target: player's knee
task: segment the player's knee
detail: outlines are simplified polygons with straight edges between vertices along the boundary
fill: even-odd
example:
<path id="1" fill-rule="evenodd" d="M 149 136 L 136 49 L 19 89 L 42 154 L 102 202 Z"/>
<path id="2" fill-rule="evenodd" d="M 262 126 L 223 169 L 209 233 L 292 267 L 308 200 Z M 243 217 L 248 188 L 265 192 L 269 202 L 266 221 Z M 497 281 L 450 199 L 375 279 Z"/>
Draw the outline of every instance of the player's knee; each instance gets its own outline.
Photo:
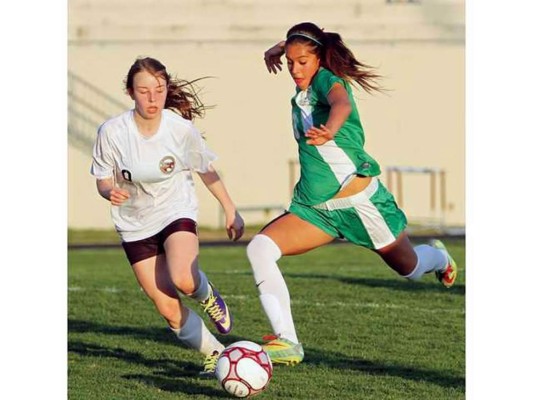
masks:
<path id="1" fill-rule="evenodd" d="M 185 295 L 189 296 L 192 294 L 196 291 L 197 287 L 196 288 L 194 282 L 191 278 L 190 280 L 186 280 L 177 282 L 177 284 L 175 281 L 175 285 L 178 290 Z"/>
<path id="2" fill-rule="evenodd" d="M 269 237 L 263 234 L 259 234 L 254 236 L 254 237 L 248 245 L 247 248 L 247 254 L 248 258 L 252 264 L 253 269 L 255 261 L 268 260 L 277 261 L 281 256 L 281 252 L 279 248 L 275 242 Z"/>
<path id="3" fill-rule="evenodd" d="M 171 278 L 174 285 L 179 291 L 185 295 L 189 295 L 193 293 L 197 289 L 193 278 L 192 274 L 187 272 L 188 273 L 172 274 Z"/>
<path id="4" fill-rule="evenodd" d="M 255 235 L 247 246 L 246 250 L 247 256 L 250 261 L 254 261 L 258 256 L 259 258 L 262 251 L 262 240 L 257 238 L 261 235 Z M 253 268 L 253 264 L 252 262 L 252 266 Z"/>
<path id="5" fill-rule="evenodd" d="M 179 303 L 175 300 L 169 301 L 171 300 L 165 300 L 163 301 L 156 301 L 155 304 L 158 312 L 165 320 L 170 321 L 174 320 L 179 312 Z"/>
<path id="6" fill-rule="evenodd" d="M 281 256 L 281 251 L 275 242 L 267 236 L 262 234 L 257 234 L 252 240 L 247 247 L 247 255 L 251 265 L 255 282 L 258 283 L 267 280 L 272 271 L 273 266 L 277 268 L 276 262 Z"/>

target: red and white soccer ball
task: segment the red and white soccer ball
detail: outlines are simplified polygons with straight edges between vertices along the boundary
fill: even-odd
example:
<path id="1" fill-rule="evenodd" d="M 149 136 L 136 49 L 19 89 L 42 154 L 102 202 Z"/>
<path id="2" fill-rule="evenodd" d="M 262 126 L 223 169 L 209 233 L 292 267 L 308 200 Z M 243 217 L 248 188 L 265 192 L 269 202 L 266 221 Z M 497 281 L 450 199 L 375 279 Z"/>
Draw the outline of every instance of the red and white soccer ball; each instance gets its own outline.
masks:
<path id="1" fill-rule="evenodd" d="M 226 347 L 221 354 L 217 363 L 215 373 L 219 382 L 226 392 L 236 397 L 248 397 L 262 392 L 267 386 L 272 376 L 272 364 L 268 354 L 264 351 L 260 345 L 250 341 L 238 341 Z"/>

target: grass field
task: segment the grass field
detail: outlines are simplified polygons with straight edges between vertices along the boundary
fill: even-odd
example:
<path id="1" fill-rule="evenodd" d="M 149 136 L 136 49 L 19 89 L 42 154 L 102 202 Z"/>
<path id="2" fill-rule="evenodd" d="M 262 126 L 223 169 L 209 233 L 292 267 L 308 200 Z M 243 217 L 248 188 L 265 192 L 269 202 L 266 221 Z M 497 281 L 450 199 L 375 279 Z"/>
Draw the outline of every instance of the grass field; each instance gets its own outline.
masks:
<path id="1" fill-rule="evenodd" d="M 416 283 L 406 281 L 387 268 L 377 256 L 370 251 L 344 244 L 329 245 L 300 256 L 284 258 L 279 262 L 291 292 L 295 323 L 306 353 L 305 362 L 295 367 L 276 366 L 269 387 L 258 399 L 303 399 L 448 400 L 465 398 L 465 326 L 464 241 L 448 241 L 447 245 L 460 267 L 458 281 L 453 288 L 445 290 L 431 274 Z M 229 399 L 215 380 L 200 379 L 197 374 L 201 368 L 203 356 L 181 346 L 139 288 L 121 249 L 102 250 L 69 250 L 68 341 L 68 396 L 70 400 Z M 262 312 L 243 246 L 228 247 L 202 247 L 200 257 L 201 267 L 224 295 L 234 314 L 235 325 L 231 335 L 219 339 L 225 344 L 244 339 L 259 342 L 262 335 L 270 332 L 268 322 Z M 200 313 L 198 304 L 186 303 Z"/>

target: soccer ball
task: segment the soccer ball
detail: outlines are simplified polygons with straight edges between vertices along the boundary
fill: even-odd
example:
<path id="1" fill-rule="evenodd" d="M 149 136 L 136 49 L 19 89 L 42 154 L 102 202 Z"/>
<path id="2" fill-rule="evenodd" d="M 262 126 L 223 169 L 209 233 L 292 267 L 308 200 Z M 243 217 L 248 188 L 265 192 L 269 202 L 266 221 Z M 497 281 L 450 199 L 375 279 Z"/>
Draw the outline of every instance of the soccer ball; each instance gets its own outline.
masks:
<path id="1" fill-rule="evenodd" d="M 250 341 L 238 341 L 226 347 L 222 352 L 218 360 L 215 372 L 218 381 L 226 392 L 236 397 L 248 397 L 262 392 L 267 386 L 272 376 L 272 364 L 268 354 L 264 351 L 260 345 Z"/>

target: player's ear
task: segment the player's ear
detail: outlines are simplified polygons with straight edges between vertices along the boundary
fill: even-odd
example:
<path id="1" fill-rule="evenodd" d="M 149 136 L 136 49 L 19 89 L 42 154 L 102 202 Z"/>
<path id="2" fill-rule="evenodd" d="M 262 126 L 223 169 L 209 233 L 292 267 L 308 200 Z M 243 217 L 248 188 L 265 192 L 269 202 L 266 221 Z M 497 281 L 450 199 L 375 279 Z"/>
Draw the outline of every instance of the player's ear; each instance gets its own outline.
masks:
<path id="1" fill-rule="evenodd" d="M 133 90 L 132 88 L 128 88 L 127 90 L 128 94 L 133 101 L 134 99 L 133 94 Z"/>

